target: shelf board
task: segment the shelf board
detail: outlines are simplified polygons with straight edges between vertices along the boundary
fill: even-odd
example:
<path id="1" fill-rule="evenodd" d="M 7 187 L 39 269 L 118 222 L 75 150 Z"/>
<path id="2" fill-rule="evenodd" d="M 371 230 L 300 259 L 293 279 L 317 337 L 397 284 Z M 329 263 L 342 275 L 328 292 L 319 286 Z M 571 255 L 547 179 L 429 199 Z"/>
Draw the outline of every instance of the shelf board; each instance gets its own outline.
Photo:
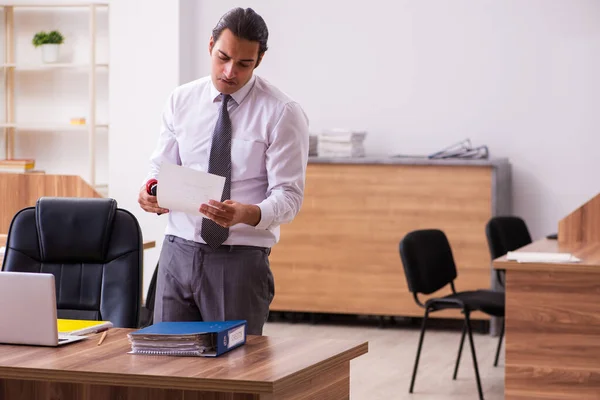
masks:
<path id="1" fill-rule="evenodd" d="M 17 123 L 1 123 L 0 128 L 14 128 L 18 130 L 29 131 L 87 131 L 90 126 L 86 124 L 82 125 L 60 124 L 52 123 L 45 124 L 39 123 L 35 124 Z M 108 129 L 108 124 L 96 124 L 96 129 Z"/>
<path id="2" fill-rule="evenodd" d="M 24 64 L 4 63 L 6 64 L 1 64 L 2 68 L 14 68 L 15 70 L 26 71 L 36 71 L 58 69 L 73 69 L 90 68 L 92 64 L 80 63 L 59 63 L 37 64 Z M 109 64 L 107 63 L 98 63 L 94 65 L 98 68 L 108 68 Z"/>
<path id="3" fill-rule="evenodd" d="M 1 3 L 0 7 L 28 8 L 61 8 L 59 7 L 76 8 L 89 7 L 93 5 L 100 7 L 107 7 L 109 3 L 97 3 L 93 2 L 89 3 L 62 3 L 58 2 L 56 3 L 40 3 L 20 4 L 22 3 L 17 4 L 13 4 Z"/>

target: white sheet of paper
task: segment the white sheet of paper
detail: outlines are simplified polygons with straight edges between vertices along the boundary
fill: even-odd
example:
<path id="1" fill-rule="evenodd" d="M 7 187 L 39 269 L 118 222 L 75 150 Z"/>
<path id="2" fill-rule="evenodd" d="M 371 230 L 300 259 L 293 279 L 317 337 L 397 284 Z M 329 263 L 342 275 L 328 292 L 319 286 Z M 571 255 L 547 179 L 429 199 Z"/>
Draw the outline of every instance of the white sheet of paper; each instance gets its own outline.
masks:
<path id="1" fill-rule="evenodd" d="M 157 200 L 160 207 L 175 211 L 181 211 L 192 215 L 203 216 L 199 209 L 202 203 L 207 203 L 211 199 L 219 201 L 222 195 L 225 182 L 225 177 L 220 176 L 169 163 L 162 163 L 157 179 L 159 183 L 157 187 Z"/>
<path id="2" fill-rule="evenodd" d="M 535 252 L 507 252 L 507 260 L 510 260 L 520 262 L 580 262 L 581 260 L 569 253 L 557 253 Z"/>

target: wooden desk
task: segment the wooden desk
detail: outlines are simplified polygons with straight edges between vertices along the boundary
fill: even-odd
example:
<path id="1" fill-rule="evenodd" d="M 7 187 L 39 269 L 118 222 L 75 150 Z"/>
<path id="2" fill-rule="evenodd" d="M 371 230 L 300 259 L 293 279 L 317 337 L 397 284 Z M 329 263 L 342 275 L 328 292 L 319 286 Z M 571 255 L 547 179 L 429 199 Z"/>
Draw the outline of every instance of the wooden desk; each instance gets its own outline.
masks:
<path id="1" fill-rule="evenodd" d="M 505 399 L 600 399 L 600 244 L 580 245 L 560 245 L 555 241 L 541 240 L 523 248 L 519 251 L 570 252 L 581 259 L 581 263 L 526 263 L 508 262 L 504 256 L 492 262 L 495 268 L 506 270 L 506 346 Z"/>
<path id="2" fill-rule="evenodd" d="M 153 356 L 135 356 L 126 353 L 131 349 L 126 336 L 128 329 L 111 329 L 103 344 L 97 345 L 99 335 L 93 336 L 88 340 L 56 348 L 0 345 L 0 399 L 15 400 L 48 400 L 52 399 L 71 400 L 148 399 L 264 400 L 287 399 L 349 399 L 349 380 L 350 360 L 368 352 L 368 342 L 299 338 L 280 338 L 251 335 L 245 345 L 217 358 Z"/>

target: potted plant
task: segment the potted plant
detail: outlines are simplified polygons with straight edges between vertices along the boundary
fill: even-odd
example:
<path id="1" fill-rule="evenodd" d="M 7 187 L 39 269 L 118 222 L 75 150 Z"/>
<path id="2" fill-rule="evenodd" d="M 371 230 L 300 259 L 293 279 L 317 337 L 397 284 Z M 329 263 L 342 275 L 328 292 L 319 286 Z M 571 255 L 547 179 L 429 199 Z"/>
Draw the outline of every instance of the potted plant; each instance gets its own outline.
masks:
<path id="1" fill-rule="evenodd" d="M 43 31 L 36 33 L 33 38 L 32 43 L 36 48 L 41 46 L 42 50 L 42 58 L 43 62 L 48 63 L 52 63 L 58 61 L 59 45 L 63 43 L 64 39 L 63 35 L 58 31 L 55 30 L 48 33 Z"/>

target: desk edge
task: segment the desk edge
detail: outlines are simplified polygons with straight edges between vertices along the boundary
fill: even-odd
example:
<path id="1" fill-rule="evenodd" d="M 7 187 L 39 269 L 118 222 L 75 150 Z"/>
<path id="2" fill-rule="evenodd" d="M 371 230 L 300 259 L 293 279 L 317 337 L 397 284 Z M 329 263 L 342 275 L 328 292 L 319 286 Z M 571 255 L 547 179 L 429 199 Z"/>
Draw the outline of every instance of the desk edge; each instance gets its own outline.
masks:
<path id="1" fill-rule="evenodd" d="M 275 392 L 287 389 L 289 387 L 294 385 L 297 381 L 301 381 L 312 378 L 314 375 L 319 374 L 323 371 L 346 362 L 348 362 L 364 354 L 368 353 L 368 341 L 365 341 L 345 351 L 304 369 L 273 382 L 273 389 Z"/>

